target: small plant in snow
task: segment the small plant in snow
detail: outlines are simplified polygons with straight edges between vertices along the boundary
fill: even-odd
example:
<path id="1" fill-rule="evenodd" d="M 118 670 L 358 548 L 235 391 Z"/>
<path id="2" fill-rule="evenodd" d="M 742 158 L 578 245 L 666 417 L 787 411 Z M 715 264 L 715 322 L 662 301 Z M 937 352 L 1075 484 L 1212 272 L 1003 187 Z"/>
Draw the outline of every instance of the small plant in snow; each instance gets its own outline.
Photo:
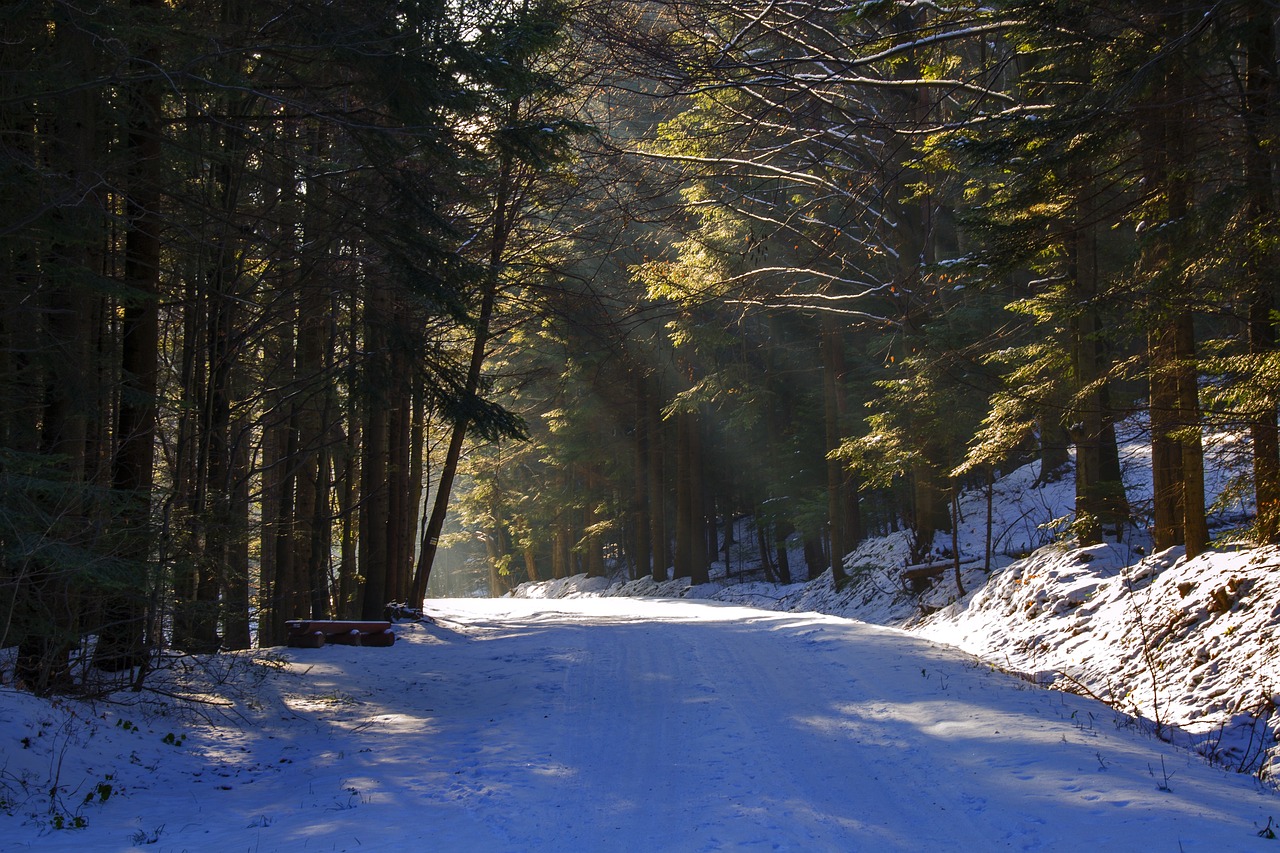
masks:
<path id="1" fill-rule="evenodd" d="M 115 790 L 113 783 L 114 776 L 109 774 L 100 782 L 84 797 L 83 805 L 88 805 L 95 802 L 102 804 L 106 802 L 111 797 Z"/>
<path id="2" fill-rule="evenodd" d="M 131 837 L 131 841 L 135 846 L 148 845 L 157 843 L 164 830 L 165 826 L 162 824 L 154 829 L 149 833 L 141 829 L 135 832 Z"/>
<path id="3" fill-rule="evenodd" d="M 62 812 L 54 811 L 51 816 L 50 827 L 55 830 L 74 829 L 82 829 L 88 826 L 87 821 L 82 815 L 64 815 Z"/>

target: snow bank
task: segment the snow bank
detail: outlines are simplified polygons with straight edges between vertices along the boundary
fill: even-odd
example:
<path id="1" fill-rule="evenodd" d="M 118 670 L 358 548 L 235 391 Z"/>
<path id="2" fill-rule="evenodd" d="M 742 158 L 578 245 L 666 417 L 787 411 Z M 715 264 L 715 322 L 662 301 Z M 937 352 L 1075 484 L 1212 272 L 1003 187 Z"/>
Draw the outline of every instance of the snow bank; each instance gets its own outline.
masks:
<path id="1" fill-rule="evenodd" d="M 1183 737 L 1212 759 L 1232 768 L 1253 772 L 1271 764 L 1270 776 L 1280 775 L 1275 746 L 1280 729 L 1280 636 L 1280 549 L 1270 548 L 1228 553 L 1209 553 L 1187 561 L 1178 548 L 1125 566 L 1107 546 L 1076 550 L 1045 549 L 999 573 L 971 596 L 910 626 L 920 635 L 955 645 L 1005 667 L 1033 675 L 1039 682 L 1092 695 L 1150 722 L 1173 738 Z"/>

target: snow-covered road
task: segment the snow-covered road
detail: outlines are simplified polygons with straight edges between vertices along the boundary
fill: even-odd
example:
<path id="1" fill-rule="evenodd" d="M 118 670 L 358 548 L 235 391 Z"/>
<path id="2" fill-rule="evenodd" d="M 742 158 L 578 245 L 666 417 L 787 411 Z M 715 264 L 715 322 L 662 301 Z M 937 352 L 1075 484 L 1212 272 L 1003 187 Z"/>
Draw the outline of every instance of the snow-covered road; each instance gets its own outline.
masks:
<path id="1" fill-rule="evenodd" d="M 401 640 L 391 649 L 330 648 L 289 651 L 293 666 L 262 683 L 246 727 L 193 730 L 181 750 L 158 750 L 156 769 L 131 792 L 88 813 L 89 828 L 35 837 L 30 825 L 17 829 L 18 849 L 128 850 L 167 850 L 345 851 L 383 849 L 461 851 L 686 851 L 719 850 L 876 851 L 1096 850 L 1101 851 L 1280 851 L 1280 843 L 1257 836 L 1270 817 L 1280 824 L 1280 799 L 1246 777 L 1226 774 L 1145 734 L 1098 703 L 1032 686 L 942 647 L 897 632 L 833 617 L 775 613 L 705 602 L 614 599 L 429 601 L 437 624 L 399 626 Z M 130 734 L 106 729 L 99 739 Z"/>

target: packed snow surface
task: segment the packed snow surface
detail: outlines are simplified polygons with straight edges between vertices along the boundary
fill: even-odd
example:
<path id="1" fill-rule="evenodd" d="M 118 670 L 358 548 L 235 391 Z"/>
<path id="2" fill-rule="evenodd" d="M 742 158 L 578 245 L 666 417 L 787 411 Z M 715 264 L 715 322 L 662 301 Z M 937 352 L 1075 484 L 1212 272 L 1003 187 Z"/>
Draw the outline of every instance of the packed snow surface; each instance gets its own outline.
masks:
<path id="1" fill-rule="evenodd" d="M 484 599 L 431 601 L 432 622 L 401 624 L 393 648 L 328 647 L 224 656 L 168 674 L 170 692 L 202 690 L 212 702 L 195 715 L 178 709 L 191 703 L 155 695 L 144 705 L 58 705 L 0 688 L 0 791 L 13 815 L 0 818 L 3 850 L 328 851 L 423 849 L 450 851 L 684 851 L 717 850 L 876 851 L 955 850 L 1280 851 L 1264 830 L 1280 822 L 1280 796 L 1249 775 L 1225 772 L 1097 700 L 1035 686 L 955 649 L 891 628 L 813 612 L 780 612 L 703 600 L 581 597 L 569 599 Z"/>

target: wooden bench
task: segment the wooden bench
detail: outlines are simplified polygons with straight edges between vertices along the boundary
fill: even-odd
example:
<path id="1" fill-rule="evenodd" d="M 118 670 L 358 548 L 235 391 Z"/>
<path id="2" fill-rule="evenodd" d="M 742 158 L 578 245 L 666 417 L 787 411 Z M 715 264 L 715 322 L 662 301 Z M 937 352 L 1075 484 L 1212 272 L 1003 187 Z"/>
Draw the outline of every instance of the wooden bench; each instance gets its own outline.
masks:
<path id="1" fill-rule="evenodd" d="M 395 635 L 390 629 L 392 623 L 384 621 L 302 620 L 289 620 L 285 623 L 288 628 L 287 646 L 297 648 L 319 648 L 327 643 L 349 645 L 377 647 L 391 646 L 395 640 Z"/>

